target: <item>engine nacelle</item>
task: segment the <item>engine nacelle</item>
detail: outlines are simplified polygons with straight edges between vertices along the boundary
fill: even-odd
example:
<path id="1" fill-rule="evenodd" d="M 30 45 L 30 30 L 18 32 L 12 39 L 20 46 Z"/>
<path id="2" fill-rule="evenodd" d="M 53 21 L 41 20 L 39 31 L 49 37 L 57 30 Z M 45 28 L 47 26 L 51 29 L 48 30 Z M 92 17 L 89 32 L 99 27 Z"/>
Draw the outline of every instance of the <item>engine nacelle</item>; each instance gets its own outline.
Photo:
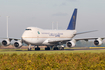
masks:
<path id="1" fill-rule="evenodd" d="M 14 43 L 14 47 L 19 48 L 23 47 L 22 46 L 22 45 L 21 41 L 15 41 Z"/>
<path id="2" fill-rule="evenodd" d="M 76 40 L 73 39 L 73 40 L 67 42 L 66 45 L 68 47 L 74 47 L 76 44 Z"/>
<path id="3" fill-rule="evenodd" d="M 94 45 L 98 46 L 102 45 L 102 40 L 103 39 L 99 38 L 94 41 Z"/>
<path id="4" fill-rule="evenodd" d="M 9 46 L 10 44 L 10 40 L 8 39 L 6 39 L 2 41 L 2 45 L 5 46 Z"/>

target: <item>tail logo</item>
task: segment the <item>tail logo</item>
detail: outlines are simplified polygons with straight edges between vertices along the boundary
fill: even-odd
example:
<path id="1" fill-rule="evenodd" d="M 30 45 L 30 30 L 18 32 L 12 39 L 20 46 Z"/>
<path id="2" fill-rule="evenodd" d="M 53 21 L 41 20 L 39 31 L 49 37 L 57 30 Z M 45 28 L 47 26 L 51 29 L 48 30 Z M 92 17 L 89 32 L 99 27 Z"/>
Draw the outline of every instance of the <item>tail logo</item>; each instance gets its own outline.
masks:
<path id="1" fill-rule="evenodd" d="M 73 16 L 74 21 L 75 20 L 75 16 Z"/>
<path id="2" fill-rule="evenodd" d="M 72 15 L 71 19 L 68 26 L 67 30 L 75 30 L 76 22 L 77 13 L 77 9 L 74 9 L 74 11 Z"/>

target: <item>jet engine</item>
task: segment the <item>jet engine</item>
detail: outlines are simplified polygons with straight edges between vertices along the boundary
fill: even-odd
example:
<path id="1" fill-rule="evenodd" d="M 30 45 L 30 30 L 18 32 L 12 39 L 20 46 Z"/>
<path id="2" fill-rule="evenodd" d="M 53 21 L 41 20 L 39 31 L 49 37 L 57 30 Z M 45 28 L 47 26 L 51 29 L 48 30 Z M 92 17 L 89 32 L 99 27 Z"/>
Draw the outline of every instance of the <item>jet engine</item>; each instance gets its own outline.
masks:
<path id="1" fill-rule="evenodd" d="M 76 40 L 73 39 L 73 40 L 67 42 L 66 45 L 68 47 L 74 47 L 76 43 Z"/>
<path id="2" fill-rule="evenodd" d="M 22 45 L 21 41 L 15 41 L 14 43 L 14 47 L 18 48 L 22 47 Z"/>
<path id="3" fill-rule="evenodd" d="M 94 41 L 94 45 L 99 46 L 102 44 L 102 40 L 103 39 L 99 38 Z"/>
<path id="4" fill-rule="evenodd" d="M 11 45 L 10 44 L 10 40 L 8 39 L 6 39 L 2 41 L 2 45 L 7 46 Z"/>

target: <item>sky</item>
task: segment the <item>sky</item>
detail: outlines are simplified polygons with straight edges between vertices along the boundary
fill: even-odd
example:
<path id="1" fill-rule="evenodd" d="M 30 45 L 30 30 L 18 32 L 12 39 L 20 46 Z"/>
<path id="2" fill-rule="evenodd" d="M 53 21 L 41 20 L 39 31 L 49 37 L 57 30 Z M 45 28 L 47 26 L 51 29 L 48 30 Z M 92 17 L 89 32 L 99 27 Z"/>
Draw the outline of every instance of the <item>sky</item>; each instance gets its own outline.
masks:
<path id="1" fill-rule="evenodd" d="M 63 30 L 67 28 L 69 22 L 73 12 L 76 7 L 78 10 L 77 15 L 76 28 L 77 32 L 81 32 L 95 30 L 99 30 L 96 32 L 85 34 L 79 35 L 74 38 L 76 38 L 99 37 L 105 37 L 105 4 L 105 0 L 0 0 L 0 37 L 6 37 L 6 29 L 7 17 L 5 16 L 9 16 L 8 20 L 9 26 L 9 37 L 18 38 L 20 38 L 26 28 L 31 26 L 34 27 L 38 27 L 44 29 L 52 29 L 52 23 L 53 21 L 53 26 L 55 30 L 57 26 L 57 21 L 58 23 L 58 29 L 63 29 Z"/>

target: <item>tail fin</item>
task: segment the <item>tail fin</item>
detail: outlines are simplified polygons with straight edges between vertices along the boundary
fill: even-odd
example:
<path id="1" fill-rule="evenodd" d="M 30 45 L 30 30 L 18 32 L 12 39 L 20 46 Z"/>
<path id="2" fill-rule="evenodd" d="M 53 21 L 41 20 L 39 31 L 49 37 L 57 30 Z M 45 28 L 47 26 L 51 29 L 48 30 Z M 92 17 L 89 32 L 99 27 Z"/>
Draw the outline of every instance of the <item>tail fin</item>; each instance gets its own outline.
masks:
<path id="1" fill-rule="evenodd" d="M 68 26 L 67 30 L 75 30 L 76 22 L 77 13 L 77 9 L 74 9 L 74 11 L 70 21 Z"/>

